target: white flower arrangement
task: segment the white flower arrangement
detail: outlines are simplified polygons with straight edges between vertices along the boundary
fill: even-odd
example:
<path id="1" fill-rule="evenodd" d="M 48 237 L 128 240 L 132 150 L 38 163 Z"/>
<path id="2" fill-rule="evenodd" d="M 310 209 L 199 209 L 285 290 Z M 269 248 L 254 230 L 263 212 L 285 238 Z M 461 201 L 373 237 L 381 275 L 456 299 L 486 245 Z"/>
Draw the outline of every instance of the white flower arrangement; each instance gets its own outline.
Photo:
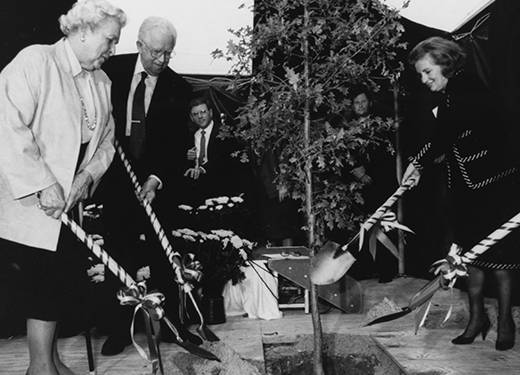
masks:
<path id="1" fill-rule="evenodd" d="M 231 280 L 235 283 L 245 278 L 241 267 L 248 265 L 248 260 L 254 246 L 254 243 L 237 235 L 232 228 L 234 223 L 241 224 L 241 217 L 237 213 L 238 206 L 245 201 L 241 196 L 228 197 L 224 196 L 205 200 L 204 204 L 196 208 L 186 205 L 180 205 L 179 209 L 193 215 L 203 215 L 212 224 L 221 228 L 229 225 L 230 229 L 211 229 L 208 233 L 187 228 L 172 230 L 173 237 L 182 240 L 179 247 L 184 247 L 186 253 L 193 253 L 203 266 L 202 272 L 205 279 L 215 281 L 224 281 Z"/>

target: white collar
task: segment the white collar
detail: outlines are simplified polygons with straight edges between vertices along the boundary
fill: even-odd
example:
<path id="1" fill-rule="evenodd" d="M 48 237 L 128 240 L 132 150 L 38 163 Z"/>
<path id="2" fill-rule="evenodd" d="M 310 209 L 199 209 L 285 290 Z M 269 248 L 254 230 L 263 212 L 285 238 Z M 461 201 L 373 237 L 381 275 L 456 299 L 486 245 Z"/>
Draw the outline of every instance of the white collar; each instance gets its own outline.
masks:
<path id="1" fill-rule="evenodd" d="M 205 132 L 205 134 L 211 134 L 211 133 L 214 123 L 212 119 L 210 123 L 206 128 L 202 129 L 200 127 L 197 131 L 200 135 L 203 129 Z"/>
<path id="2" fill-rule="evenodd" d="M 138 74 L 140 75 L 142 72 L 146 72 L 142 64 L 141 57 L 141 56 L 139 53 L 138 55 L 134 72 L 134 76 Z M 153 76 L 147 73 L 147 78 L 152 82 L 156 82 L 156 81 L 158 78 L 158 76 Z"/>
<path id="3" fill-rule="evenodd" d="M 82 73 L 84 71 L 83 70 L 78 59 L 73 50 L 68 39 L 64 37 L 64 43 L 68 59 L 71 67 L 71 71 L 74 77 L 75 77 Z"/>

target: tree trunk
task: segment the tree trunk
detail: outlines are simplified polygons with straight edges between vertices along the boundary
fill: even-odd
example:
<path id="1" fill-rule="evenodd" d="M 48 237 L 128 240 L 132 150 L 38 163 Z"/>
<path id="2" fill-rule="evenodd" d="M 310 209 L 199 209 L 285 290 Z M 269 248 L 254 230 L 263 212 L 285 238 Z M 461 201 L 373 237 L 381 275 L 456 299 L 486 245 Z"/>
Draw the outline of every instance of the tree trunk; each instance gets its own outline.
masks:
<path id="1" fill-rule="evenodd" d="M 322 351 L 323 345 L 323 335 L 320 316 L 318 306 L 318 293 L 316 285 L 311 284 L 310 288 L 312 323 L 313 321 L 314 345 L 313 362 L 315 375 L 324 375 L 323 364 L 323 355 Z M 312 208 L 313 204 L 312 200 L 313 194 L 311 163 L 308 159 L 305 166 L 306 180 L 306 205 L 305 209 L 307 216 L 308 239 L 311 258 L 315 255 L 316 234 L 315 231 L 315 217 Z M 310 114 L 309 71 L 309 49 L 307 36 L 305 36 L 304 45 L 304 78 L 306 93 L 306 98 L 304 108 L 304 149 L 308 150 L 310 142 Z M 306 0 L 304 4 L 304 28 L 308 31 L 309 21 L 308 4 Z"/>

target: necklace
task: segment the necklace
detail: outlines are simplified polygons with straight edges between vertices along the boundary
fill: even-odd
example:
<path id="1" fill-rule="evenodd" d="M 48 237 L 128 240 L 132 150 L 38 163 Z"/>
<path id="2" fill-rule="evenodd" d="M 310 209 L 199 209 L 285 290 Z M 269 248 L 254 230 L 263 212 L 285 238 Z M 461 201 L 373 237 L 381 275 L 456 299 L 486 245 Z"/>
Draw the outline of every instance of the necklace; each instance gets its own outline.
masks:
<path id="1" fill-rule="evenodd" d="M 95 112 L 94 119 L 93 123 L 90 122 L 85 104 L 83 99 L 81 95 L 80 94 L 80 99 L 83 111 L 85 121 L 87 125 L 88 129 L 93 130 L 96 128 L 97 124 L 97 110 L 94 105 Z"/>

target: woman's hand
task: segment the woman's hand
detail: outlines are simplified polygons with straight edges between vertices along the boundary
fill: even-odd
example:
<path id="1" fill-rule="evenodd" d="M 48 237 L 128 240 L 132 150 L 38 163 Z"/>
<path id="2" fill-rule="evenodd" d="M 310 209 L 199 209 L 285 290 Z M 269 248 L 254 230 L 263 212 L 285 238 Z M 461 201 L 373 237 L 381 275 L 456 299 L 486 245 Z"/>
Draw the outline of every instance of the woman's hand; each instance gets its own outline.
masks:
<path id="1" fill-rule="evenodd" d="M 414 163 L 410 163 L 407 168 L 404 174 L 402 179 L 401 184 L 405 183 L 410 177 L 416 177 L 414 183 L 409 187 L 413 187 L 418 185 L 421 176 L 421 172 L 412 164 Z"/>
<path id="2" fill-rule="evenodd" d="M 88 196 L 91 185 L 93 183 L 93 179 L 89 172 L 84 170 L 79 173 L 75 175 L 65 209 L 64 211 L 67 212 L 72 208 L 80 201 L 85 200 Z"/>
<path id="3" fill-rule="evenodd" d="M 56 183 L 42 190 L 39 194 L 39 201 L 38 206 L 46 215 L 51 217 L 55 219 L 60 219 L 61 215 L 64 210 L 66 206 L 63 189 L 60 184 L 56 182 Z"/>

